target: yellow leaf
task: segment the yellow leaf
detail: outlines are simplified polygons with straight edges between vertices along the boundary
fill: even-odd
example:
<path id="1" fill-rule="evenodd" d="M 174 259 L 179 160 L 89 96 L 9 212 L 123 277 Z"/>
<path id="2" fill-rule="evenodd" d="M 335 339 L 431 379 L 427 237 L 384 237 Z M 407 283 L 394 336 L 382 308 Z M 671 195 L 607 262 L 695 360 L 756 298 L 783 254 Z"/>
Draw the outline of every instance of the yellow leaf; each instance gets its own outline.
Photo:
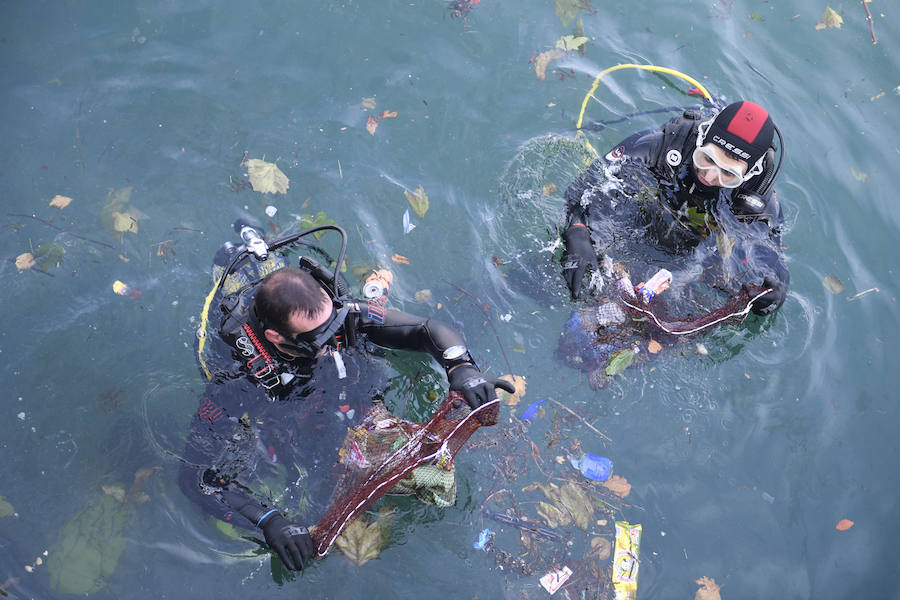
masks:
<path id="1" fill-rule="evenodd" d="M 651 339 L 648 345 L 648 351 L 652 354 L 656 354 L 662 350 L 662 345 L 656 341 Z"/>
<path id="2" fill-rule="evenodd" d="M 136 218 L 129 212 L 123 212 L 113 211 L 111 214 L 113 221 L 113 229 L 117 232 L 122 233 L 127 232 L 138 233 L 138 223 Z"/>
<path id="3" fill-rule="evenodd" d="M 31 269 L 35 264 L 35 259 L 31 253 L 23 253 L 17 257 L 15 262 L 17 269 L 21 271 Z"/>
<path id="4" fill-rule="evenodd" d="M 247 161 L 249 179 L 252 186 L 253 190 L 263 193 L 279 193 L 284 194 L 289 187 L 290 183 L 286 175 L 279 169 L 275 163 L 271 163 L 258 159 L 251 159 Z"/>
<path id="5" fill-rule="evenodd" d="M 424 189 L 420 184 L 412 194 L 408 191 L 403 191 L 406 198 L 416 214 L 420 219 L 424 217 L 429 207 L 429 201 L 428 197 L 425 193 Z"/>
<path id="6" fill-rule="evenodd" d="M 540 80 L 545 80 L 546 76 L 546 69 L 550 62 L 565 56 L 565 51 L 555 48 L 539 54 L 535 60 L 535 73 Z"/>
<path id="7" fill-rule="evenodd" d="M 49 206 L 57 208 L 61 210 L 63 209 L 71 203 L 72 199 L 66 196 L 56 195 L 50 202 Z"/>
<path id="8" fill-rule="evenodd" d="M 507 374 L 499 377 L 499 379 L 512 383 L 516 391 L 512 394 L 498 388 L 497 393 L 498 397 L 506 404 L 510 406 L 514 406 L 518 404 L 525 395 L 527 387 L 526 377 L 511 374 Z"/>
<path id="9" fill-rule="evenodd" d="M 822 16 L 816 24 L 814 29 L 819 30 L 827 28 L 841 28 L 843 21 L 841 16 L 829 6 L 827 6 Z"/>
<path id="10" fill-rule="evenodd" d="M 372 115 L 367 115 L 366 129 L 370 134 L 374 136 L 374 135 L 379 123 L 379 119 Z"/>

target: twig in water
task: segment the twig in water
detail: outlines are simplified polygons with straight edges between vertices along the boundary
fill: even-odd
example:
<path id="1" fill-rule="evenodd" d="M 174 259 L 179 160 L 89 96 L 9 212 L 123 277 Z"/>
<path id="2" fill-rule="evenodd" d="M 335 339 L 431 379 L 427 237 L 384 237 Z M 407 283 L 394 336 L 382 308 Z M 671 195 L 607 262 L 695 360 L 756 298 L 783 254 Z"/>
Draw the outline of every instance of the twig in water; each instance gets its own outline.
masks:
<path id="1" fill-rule="evenodd" d="M 858 293 L 848 299 L 848 301 L 851 301 L 856 299 L 864 295 L 874 292 L 876 292 L 876 293 L 880 291 L 877 287 L 873 287 Z"/>
<path id="2" fill-rule="evenodd" d="M 79 239 L 105 247 L 115 249 L 115 246 L 104 242 L 85 237 L 64 229 L 44 219 L 40 218 L 35 215 L 12 213 L 7 213 L 7 216 L 14 217 L 31 218 L 43 223 L 50 227 Z"/>
<path id="3" fill-rule="evenodd" d="M 867 0 L 861 0 L 865 10 L 867 19 L 869 26 L 873 45 L 877 44 L 877 42 L 874 30 L 873 21 L 871 14 L 867 5 Z"/>
<path id="4" fill-rule="evenodd" d="M 589 423 L 581 416 L 563 404 L 559 402 L 552 398 L 550 398 L 550 401 L 562 408 L 577 418 L 590 429 L 600 436 L 602 438 L 612 443 L 612 440 Z"/>

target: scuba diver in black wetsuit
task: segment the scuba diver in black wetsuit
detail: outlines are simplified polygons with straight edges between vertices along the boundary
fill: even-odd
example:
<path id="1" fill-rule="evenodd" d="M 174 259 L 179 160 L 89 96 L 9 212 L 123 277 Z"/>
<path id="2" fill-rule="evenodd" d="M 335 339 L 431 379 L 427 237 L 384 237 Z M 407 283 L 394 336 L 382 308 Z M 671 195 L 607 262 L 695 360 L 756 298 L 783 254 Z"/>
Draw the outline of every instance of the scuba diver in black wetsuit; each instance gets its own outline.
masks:
<path id="1" fill-rule="evenodd" d="M 217 284 L 207 298 L 198 351 L 203 372 L 212 380 L 193 420 L 180 482 L 185 494 L 216 517 L 244 526 L 260 528 L 269 546 L 275 550 L 288 569 L 299 570 L 315 553 L 309 531 L 293 522 L 297 518 L 308 518 L 331 496 L 327 478 L 349 424 L 384 394 L 385 381 L 370 356 L 379 347 L 429 352 L 446 370 L 450 389 L 459 391 L 473 409 L 495 398 L 495 386 L 513 392 L 512 384 L 481 374 L 459 334 L 442 324 L 387 308 L 382 299 L 357 301 L 350 297 L 338 271 L 346 249 L 346 234 L 337 226 L 322 226 L 278 239 L 267 245 L 256 228 L 238 223 L 244 245 L 236 248 L 228 243 L 217 255 L 213 274 Z M 318 250 L 301 238 L 328 230 L 337 231 L 343 243 L 332 273 L 308 255 L 301 258 L 297 269 L 275 250 L 301 245 Z M 213 300 L 219 297 L 222 316 L 218 343 L 227 345 L 234 362 L 226 368 L 211 368 L 204 352 L 206 315 Z"/>
<path id="2" fill-rule="evenodd" d="M 590 166 L 566 191 L 567 223 L 564 236 L 563 274 L 574 300 L 580 297 L 585 274 L 601 271 L 597 256 L 614 244 L 613 238 L 626 236 L 640 230 L 641 241 L 666 255 L 656 259 L 661 262 L 696 251 L 705 270 L 713 268 L 720 279 L 711 286 L 730 293 L 751 282 L 772 290 L 754 301 L 752 311 L 759 315 L 770 314 L 783 304 L 790 280 L 780 243 L 783 220 L 773 185 L 779 172 L 784 152 L 783 138 L 767 112 L 755 103 L 741 100 L 711 114 L 709 108 L 686 110 L 683 115 L 666 123 L 661 129 L 641 132 L 627 138 Z M 780 152 L 775 162 L 774 133 L 779 134 Z M 637 206 L 625 207 L 629 200 L 636 200 Z M 716 253 L 717 241 L 725 240 Z M 641 193 L 651 190 L 657 194 Z"/>

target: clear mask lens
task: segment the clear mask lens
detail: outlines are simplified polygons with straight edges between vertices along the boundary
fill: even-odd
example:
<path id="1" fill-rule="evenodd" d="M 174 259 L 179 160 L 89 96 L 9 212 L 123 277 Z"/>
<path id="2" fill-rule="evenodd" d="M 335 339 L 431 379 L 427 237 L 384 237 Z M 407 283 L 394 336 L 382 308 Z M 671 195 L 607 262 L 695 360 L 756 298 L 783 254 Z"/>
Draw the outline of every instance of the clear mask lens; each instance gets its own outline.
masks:
<path id="1" fill-rule="evenodd" d="M 693 165 L 704 172 L 704 178 L 712 182 L 718 174 L 718 182 L 721 187 L 732 188 L 738 187 L 744 180 L 744 175 L 732 167 L 721 164 L 716 157 L 712 150 L 705 147 L 697 147 L 692 154 Z M 712 173 L 713 169 L 716 173 Z"/>

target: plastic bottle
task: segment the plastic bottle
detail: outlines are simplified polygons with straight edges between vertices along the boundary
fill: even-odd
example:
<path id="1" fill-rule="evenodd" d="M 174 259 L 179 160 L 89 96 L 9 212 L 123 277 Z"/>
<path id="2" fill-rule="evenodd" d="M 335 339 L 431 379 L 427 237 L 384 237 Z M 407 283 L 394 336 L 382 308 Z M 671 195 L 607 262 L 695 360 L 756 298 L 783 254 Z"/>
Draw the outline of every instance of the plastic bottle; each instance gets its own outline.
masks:
<path id="1" fill-rule="evenodd" d="M 573 467 L 579 470 L 583 475 L 589 479 L 602 482 L 608 480 L 612 474 L 613 468 L 613 463 L 609 458 L 588 453 L 584 453 L 579 459 L 570 455 L 568 458 Z"/>

